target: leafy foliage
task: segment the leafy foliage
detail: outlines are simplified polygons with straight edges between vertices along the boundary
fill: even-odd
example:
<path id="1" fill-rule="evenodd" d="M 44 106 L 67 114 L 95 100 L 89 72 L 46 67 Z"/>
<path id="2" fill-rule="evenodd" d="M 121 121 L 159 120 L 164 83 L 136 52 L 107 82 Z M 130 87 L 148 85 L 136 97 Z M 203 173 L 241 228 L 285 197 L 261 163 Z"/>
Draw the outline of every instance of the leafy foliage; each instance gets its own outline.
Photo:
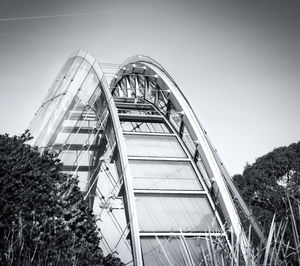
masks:
<path id="1" fill-rule="evenodd" d="M 61 163 L 56 157 L 46 151 L 43 155 L 38 154 L 37 149 L 25 144 L 30 135 L 26 132 L 21 136 L 10 137 L 6 135 L 0 135 L 0 256 L 0 265 L 104 265 L 123 265 L 118 259 L 109 257 L 112 263 L 106 263 L 99 247 L 99 239 L 94 216 L 84 200 L 77 184 L 77 179 L 61 173 Z"/>
<path id="2" fill-rule="evenodd" d="M 275 213 L 276 217 L 275 222 L 288 222 L 289 226 L 285 229 L 285 241 L 290 243 L 294 247 L 298 246 L 295 236 L 295 231 L 300 232 L 300 216 L 299 212 L 300 188 L 300 142 L 284 147 L 276 148 L 271 152 L 257 159 L 254 164 L 246 166 L 242 175 L 235 175 L 233 178 L 242 195 L 259 222 L 266 231 L 269 231 Z"/>

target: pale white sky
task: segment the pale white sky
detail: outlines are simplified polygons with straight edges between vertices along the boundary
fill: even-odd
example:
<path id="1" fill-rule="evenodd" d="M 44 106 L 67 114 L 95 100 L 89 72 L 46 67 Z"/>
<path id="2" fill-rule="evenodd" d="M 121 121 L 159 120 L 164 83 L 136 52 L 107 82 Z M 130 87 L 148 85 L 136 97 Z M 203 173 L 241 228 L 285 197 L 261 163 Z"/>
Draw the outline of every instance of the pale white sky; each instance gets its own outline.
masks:
<path id="1" fill-rule="evenodd" d="M 101 62 L 121 63 L 128 57 L 138 53 L 150 56 L 164 66 L 176 82 L 189 101 L 231 174 L 241 173 L 246 162 L 252 163 L 255 159 L 276 147 L 289 144 L 300 140 L 300 81 L 300 5 L 298 1 L 196 1 L 155 0 L 151 1 L 91 0 L 82 1 L 78 0 L 0 0 L 0 133 L 21 134 L 28 126 L 57 73 L 71 53 L 78 49 L 88 50 Z M 62 14 L 93 13 L 88 15 L 61 16 Z M 8 18 L 23 18 L 25 17 L 40 17 L 29 19 L 4 20 Z"/>

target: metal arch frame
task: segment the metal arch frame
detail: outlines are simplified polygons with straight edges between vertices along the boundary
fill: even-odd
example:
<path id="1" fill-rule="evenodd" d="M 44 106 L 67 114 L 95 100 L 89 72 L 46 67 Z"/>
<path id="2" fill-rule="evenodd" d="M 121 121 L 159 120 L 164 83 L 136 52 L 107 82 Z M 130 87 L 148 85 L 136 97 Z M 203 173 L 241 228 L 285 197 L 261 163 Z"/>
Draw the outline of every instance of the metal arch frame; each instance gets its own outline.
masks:
<path id="1" fill-rule="evenodd" d="M 206 132 L 203 129 L 189 103 L 173 79 L 161 65 L 149 57 L 140 55 L 136 55 L 125 60 L 123 64 L 120 67 L 111 83 L 111 88 L 114 88 L 123 75 L 127 67 L 132 67 L 132 73 L 134 73 L 134 69 L 137 63 L 141 67 L 145 67 L 151 69 L 158 77 L 156 78 L 162 80 L 170 91 L 169 98 L 178 111 L 182 111 L 185 118 L 185 125 L 194 132 L 194 141 L 198 141 L 199 145 L 196 149 L 200 152 L 201 156 L 205 158 L 204 162 L 209 176 L 216 183 L 226 208 L 225 212 L 230 220 L 234 235 L 241 240 L 241 247 L 242 253 L 246 262 L 249 255 L 250 245 L 245 234 L 237 211 L 227 186 L 228 180 L 224 179 L 224 173 L 224 169 L 220 168 L 216 156 L 213 151 L 210 143 L 206 136 Z M 259 227 L 255 224 L 259 236 L 261 236 Z M 241 197 L 238 197 L 238 200 L 244 203 Z M 233 192 L 237 194 L 237 191 Z"/>
<path id="2" fill-rule="evenodd" d="M 102 89 L 102 94 L 107 103 L 107 107 L 111 118 L 112 125 L 115 135 L 115 139 L 118 149 L 118 157 L 121 166 L 119 178 L 122 178 L 124 182 L 126 202 L 126 211 L 129 221 L 131 236 L 132 255 L 135 265 L 143 265 L 143 260 L 140 240 L 140 236 L 148 233 L 140 233 L 136 212 L 135 199 L 131 174 L 128 166 L 129 164 L 123 133 L 117 109 L 111 92 L 119 79 L 118 76 L 123 77 L 125 73 L 121 70 L 129 65 L 131 69 L 127 74 L 131 71 L 134 75 L 143 74 L 134 72 L 135 64 L 138 64 L 137 68 L 144 67 L 144 72 L 155 73 L 155 83 L 164 91 L 168 91 L 168 96 L 161 100 L 165 108 L 167 109 L 165 100 L 171 102 L 177 111 L 183 111 L 181 123 L 189 130 L 191 130 L 190 135 L 192 141 L 197 141 L 200 145 L 196 146 L 196 150 L 201 154 L 208 172 L 209 178 L 213 179 L 219 190 L 222 199 L 226 208 L 223 210 L 229 218 L 235 235 L 238 238 L 242 237 L 241 249 L 247 263 L 247 255 L 249 248 L 249 244 L 244 237 L 244 234 L 239 217 L 236 210 L 227 186 L 228 181 L 223 169 L 220 165 L 219 159 L 214 152 L 205 132 L 196 117 L 189 103 L 172 78 L 162 66 L 149 57 L 137 55 L 126 60 L 117 71 L 115 80 L 114 78 L 109 87 L 104 73 L 95 58 L 87 52 L 79 50 L 71 55 L 66 62 L 71 60 L 75 61 L 76 57 L 82 59 L 82 62 L 86 61 L 89 71 L 93 70 L 98 79 Z M 72 78 L 64 90 L 75 91 L 77 87 L 74 85 L 70 89 Z M 186 151 L 188 150 L 182 139 L 176 136 Z M 55 82 L 52 86 L 53 90 L 60 84 Z M 136 76 L 133 82 L 138 83 L 138 79 Z M 86 78 L 78 85 L 80 87 Z M 132 80 L 131 78 L 127 78 L 127 82 Z M 156 93 L 156 99 L 158 99 L 158 93 Z M 163 87 L 159 86 L 163 83 Z M 76 72 L 71 75 L 76 75 Z"/>
<path id="3" fill-rule="evenodd" d="M 127 209 L 128 213 L 130 228 L 132 244 L 132 249 L 133 259 L 136 265 L 143 265 L 142 255 L 138 229 L 138 220 L 137 220 L 135 203 L 133 191 L 133 186 L 129 167 L 128 166 L 128 160 L 125 143 L 123 136 L 122 128 L 119 120 L 116 107 L 109 89 L 109 87 L 102 70 L 94 57 L 93 58 L 88 52 L 84 58 L 91 66 L 94 70 L 99 79 L 102 86 L 104 95 L 107 102 L 110 115 L 112 120 L 113 126 L 114 132 L 115 130 L 116 141 L 119 153 L 123 176 L 126 193 L 125 193 L 128 204 Z M 81 57 L 78 55 L 84 51 L 79 51 L 72 56 Z M 121 176 L 118 178 L 122 178 Z"/>
<path id="4" fill-rule="evenodd" d="M 222 162 L 220 156 L 216 152 L 216 151 L 207 135 L 207 134 L 193 110 L 187 99 L 181 91 L 176 83 L 163 67 L 157 62 L 148 56 L 137 55 L 128 59 L 128 62 L 136 57 L 143 61 L 147 62 L 157 67 L 166 74 L 165 75 L 171 80 L 172 84 L 173 83 L 180 94 L 184 99 L 190 110 L 191 111 L 196 123 L 200 128 L 213 156 L 222 176 L 224 177 L 223 179 L 232 193 L 237 199 L 242 209 L 249 219 L 255 231 L 262 242 L 265 243 L 266 241 L 265 237 L 258 223 L 245 202 L 241 196 L 239 192 L 235 186 L 228 171 Z"/>
<path id="5" fill-rule="evenodd" d="M 138 228 L 138 223 L 136 214 L 135 209 L 135 203 L 134 199 L 133 188 L 130 171 L 128 165 L 128 161 L 125 143 L 122 133 L 122 130 L 118 116 L 116 107 L 109 89 L 108 83 L 102 70 L 95 58 L 89 53 L 81 50 L 78 50 L 72 54 L 66 61 L 73 60 L 80 58 L 88 63 L 90 69 L 93 69 L 98 78 L 102 88 L 102 92 L 107 103 L 107 105 L 112 122 L 118 148 L 121 167 L 120 171 L 123 175 L 118 177 L 123 179 L 126 192 L 125 196 L 128 203 L 126 211 L 130 219 L 129 223 L 131 235 L 132 245 L 132 251 L 133 259 L 136 265 L 143 265 L 141 249 Z M 44 141 L 48 143 L 48 138 Z M 42 152 L 45 147 L 41 147 Z M 70 85 L 70 84 L 66 88 L 67 91 Z"/>
<path id="6" fill-rule="evenodd" d="M 171 161 L 175 162 L 182 161 L 190 162 L 193 169 L 196 173 L 198 180 L 203 188 L 203 191 L 186 191 L 182 192 L 176 191 L 150 190 L 143 190 L 135 189 L 135 194 L 148 193 L 158 194 L 161 193 L 169 194 L 196 195 L 206 195 L 209 202 L 219 224 L 224 233 L 225 227 L 222 221 L 218 211 L 207 186 L 204 180 L 200 179 L 201 174 L 193 159 L 193 156 L 189 153 L 188 149 L 184 143 L 184 142 L 180 137 L 178 133 L 172 132 L 174 133 L 155 133 L 155 136 L 174 136 L 177 140 L 184 152 L 186 153 L 187 157 L 185 158 L 172 157 L 164 158 L 164 161 Z M 141 158 L 137 156 L 130 156 L 129 159 L 140 160 L 149 160 L 154 161 L 156 160 L 161 161 L 161 158 L 149 157 L 145 157 Z M 153 133 L 131 132 L 123 132 L 123 134 L 128 135 L 144 135 L 149 136 Z M 162 114 L 160 114 L 166 124 L 169 128 L 173 127 L 170 121 Z M 202 231 L 199 235 L 206 235 Z M 225 235 L 222 233 L 216 233 L 219 235 Z M 182 235 L 189 235 L 186 233 L 182 233 Z M 160 235 L 156 231 L 155 235 Z M 145 233 L 140 233 L 140 235 L 145 235 Z M 159 112 L 158 108 L 156 106 L 155 108 Z M 170 235 L 174 235 L 172 232 Z M 194 235 L 198 235 L 195 232 Z M 226 239 L 229 243 L 227 237 Z"/>
<path id="7" fill-rule="evenodd" d="M 51 87 L 51 89 L 55 89 L 55 90 L 54 94 L 56 92 L 56 88 L 59 87 L 62 82 L 63 78 L 56 84 L 55 84 L 62 72 L 67 62 L 72 61 L 64 76 L 66 76 L 69 72 L 76 58 L 81 58 L 82 60 L 77 70 L 73 73 L 72 78 L 69 83 L 66 87 L 64 93 L 62 93 L 51 99 L 49 99 L 45 102 L 44 102 L 46 99 L 48 95 L 47 95 L 42 104 L 39 108 L 36 114 L 39 115 L 39 110 L 44 111 L 40 109 L 45 106 L 49 102 L 55 98 L 59 98 L 57 96 L 64 96 L 68 93 L 73 93 L 79 88 L 72 85 L 73 77 L 76 75 L 81 64 L 85 61 L 90 65 L 90 67 L 89 72 L 93 67 L 93 65 L 97 62 L 95 58 L 94 58 L 87 52 L 80 50 L 79 50 L 70 55 L 65 64 L 56 77 L 56 78 Z M 42 147 L 39 148 L 42 152 L 46 146 L 49 142 L 52 136 L 53 135 L 50 135 L 46 137 L 48 138 L 42 138 Z M 100 71 L 97 75 L 100 83 L 101 79 L 104 75 L 102 71 Z M 41 135 L 39 131 L 38 138 L 34 140 L 36 142 L 34 143 L 39 143 L 41 137 L 45 137 Z M 37 119 L 33 119 L 30 124 L 30 128 L 36 125 L 33 124 L 37 121 Z M 41 131 L 46 128 L 47 128 L 45 123 L 40 129 L 40 131 Z M 60 98 L 59 102 L 61 105 L 61 101 L 65 98 L 62 98 L 64 97 Z M 52 117 L 56 111 L 55 109 L 52 113 Z M 81 86 L 84 81 L 84 79 L 83 78 L 82 82 L 79 87 Z M 56 118 L 55 122 L 56 122 L 60 120 Z M 52 130 L 57 128 L 57 124 Z M 70 91 L 70 87 L 74 86 L 73 87 Z"/>

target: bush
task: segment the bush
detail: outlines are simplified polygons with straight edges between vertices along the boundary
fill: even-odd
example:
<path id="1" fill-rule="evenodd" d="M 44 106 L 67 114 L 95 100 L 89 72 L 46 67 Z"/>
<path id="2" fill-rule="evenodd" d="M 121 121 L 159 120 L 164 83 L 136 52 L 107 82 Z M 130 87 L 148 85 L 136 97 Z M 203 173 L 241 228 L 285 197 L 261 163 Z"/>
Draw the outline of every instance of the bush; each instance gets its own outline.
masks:
<path id="1" fill-rule="evenodd" d="M 20 137 L 4 135 L 0 135 L 0 258 L 0 265 L 99 265 L 103 260 L 102 252 L 99 246 L 99 239 L 94 216 L 84 200 L 83 195 L 77 186 L 78 180 L 60 172 L 62 164 L 56 157 L 46 151 L 42 156 L 37 150 L 24 143 L 30 138 L 27 132 Z"/>
<path id="2" fill-rule="evenodd" d="M 233 178 L 243 197 L 261 226 L 267 232 L 271 231 L 272 225 L 276 224 L 281 229 L 277 231 L 282 235 L 282 241 L 285 245 L 286 250 L 281 252 L 279 258 L 289 260 L 289 263 L 300 263 L 300 242 L 299 238 L 300 226 L 300 142 L 284 147 L 280 147 L 256 159 L 255 163 L 251 165 L 246 165 L 242 175 L 235 175 Z M 283 224 L 287 225 L 284 228 Z M 276 246 L 276 243 L 271 244 Z"/>

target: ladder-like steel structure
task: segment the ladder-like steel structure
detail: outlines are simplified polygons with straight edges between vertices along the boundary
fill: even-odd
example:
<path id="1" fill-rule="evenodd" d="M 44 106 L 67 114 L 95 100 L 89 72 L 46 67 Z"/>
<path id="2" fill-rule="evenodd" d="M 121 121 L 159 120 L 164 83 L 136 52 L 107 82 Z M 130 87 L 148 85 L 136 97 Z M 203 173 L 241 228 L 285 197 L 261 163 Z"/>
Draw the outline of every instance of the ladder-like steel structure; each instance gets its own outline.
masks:
<path id="1" fill-rule="evenodd" d="M 80 186 L 96 216 L 102 239 L 101 248 L 108 253 L 117 253 L 127 265 L 199 265 L 203 259 L 202 249 L 206 248 L 206 237 L 224 243 L 230 247 L 233 238 L 238 238 L 246 262 L 251 250 L 243 231 L 240 218 L 233 201 L 233 197 L 237 198 L 259 237 L 264 239 L 260 229 L 239 194 L 186 99 L 174 81 L 158 63 L 146 56 L 135 56 L 128 59 L 121 65 L 99 64 L 88 52 L 78 51 L 70 57 L 58 75 L 30 125 L 30 131 L 34 137 L 32 144 L 38 146 L 42 151 L 46 148 L 57 152 L 64 165 L 63 171 L 78 177 Z"/>

